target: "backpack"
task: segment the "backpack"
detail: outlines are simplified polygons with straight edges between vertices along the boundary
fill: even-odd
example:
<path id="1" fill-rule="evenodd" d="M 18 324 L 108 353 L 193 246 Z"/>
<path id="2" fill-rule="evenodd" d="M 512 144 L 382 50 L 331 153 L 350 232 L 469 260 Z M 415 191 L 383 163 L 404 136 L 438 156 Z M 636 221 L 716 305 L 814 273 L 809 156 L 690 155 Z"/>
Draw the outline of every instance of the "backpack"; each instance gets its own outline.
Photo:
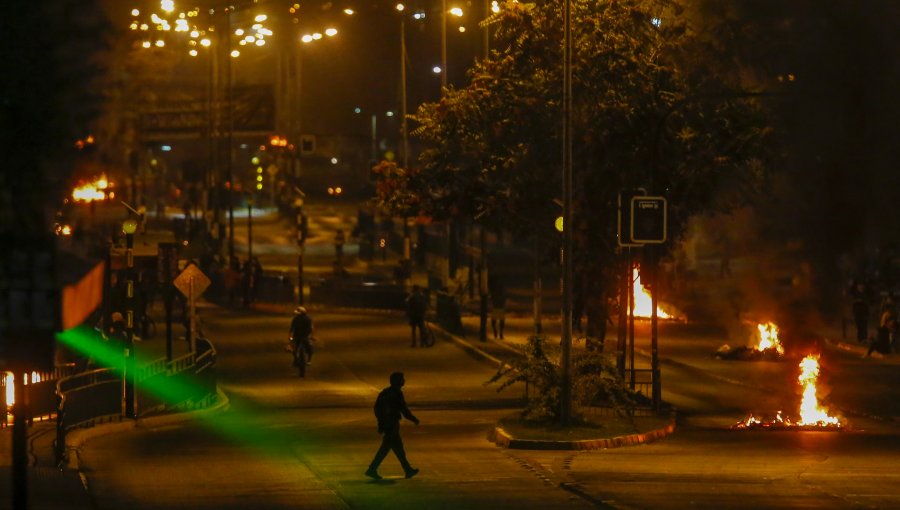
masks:
<path id="1" fill-rule="evenodd" d="M 383 389 L 378 395 L 378 398 L 375 399 L 375 405 L 374 409 L 375 413 L 375 419 L 378 420 L 378 432 L 383 432 L 384 422 L 387 421 L 388 409 L 388 402 L 387 389 Z"/>

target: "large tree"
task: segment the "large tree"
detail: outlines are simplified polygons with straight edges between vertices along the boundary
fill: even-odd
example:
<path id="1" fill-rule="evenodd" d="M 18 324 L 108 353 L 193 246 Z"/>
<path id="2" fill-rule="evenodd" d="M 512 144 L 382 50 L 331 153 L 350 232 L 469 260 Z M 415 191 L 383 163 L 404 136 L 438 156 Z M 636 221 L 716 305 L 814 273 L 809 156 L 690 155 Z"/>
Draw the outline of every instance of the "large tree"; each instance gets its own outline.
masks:
<path id="1" fill-rule="evenodd" d="M 684 18 L 678 0 L 572 0 L 574 165 L 576 262 L 591 295 L 605 295 L 612 290 L 610 284 L 616 256 L 617 194 L 638 188 L 667 197 L 669 204 L 669 237 L 677 239 L 690 215 L 713 208 L 728 207 L 741 202 L 758 188 L 766 155 L 764 144 L 769 130 L 750 93 L 742 88 L 735 70 L 720 67 L 722 60 L 713 42 L 699 36 Z M 552 223 L 560 211 L 555 201 L 561 198 L 563 17 L 561 1 L 539 1 L 532 3 L 507 2 L 490 22 L 495 28 L 490 57 L 476 64 L 465 87 L 447 90 L 439 102 L 422 105 L 414 117 L 419 127 L 413 132 L 428 145 L 413 169 L 382 166 L 381 198 L 398 209 L 409 208 L 438 220 L 453 219 L 473 220 L 520 235 L 555 241 Z"/>

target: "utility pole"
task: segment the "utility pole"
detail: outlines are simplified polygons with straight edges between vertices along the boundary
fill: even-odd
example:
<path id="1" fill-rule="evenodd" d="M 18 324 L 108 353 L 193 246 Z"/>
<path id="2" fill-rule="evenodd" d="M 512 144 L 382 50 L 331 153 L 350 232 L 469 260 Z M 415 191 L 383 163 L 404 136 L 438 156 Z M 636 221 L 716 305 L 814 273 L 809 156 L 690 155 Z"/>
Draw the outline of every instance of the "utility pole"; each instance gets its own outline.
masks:
<path id="1" fill-rule="evenodd" d="M 563 74 L 563 152 L 562 156 L 563 176 L 563 286 L 561 356 L 561 406 L 560 413 L 561 425 L 566 426 L 571 425 L 572 411 L 571 349 L 572 337 L 572 290 L 573 268 L 573 235 L 572 206 L 573 184 L 572 150 L 572 55 L 571 12 L 571 0 L 565 0 L 564 11 L 564 51 Z"/>

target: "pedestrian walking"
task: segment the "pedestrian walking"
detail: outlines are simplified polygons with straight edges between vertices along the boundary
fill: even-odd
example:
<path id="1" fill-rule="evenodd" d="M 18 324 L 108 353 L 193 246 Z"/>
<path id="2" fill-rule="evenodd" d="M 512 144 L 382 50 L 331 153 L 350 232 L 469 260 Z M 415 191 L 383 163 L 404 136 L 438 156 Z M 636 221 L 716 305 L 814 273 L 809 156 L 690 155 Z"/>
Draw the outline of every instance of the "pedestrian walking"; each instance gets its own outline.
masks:
<path id="1" fill-rule="evenodd" d="M 298 368 L 300 377 L 305 377 L 306 365 L 310 364 L 313 353 L 312 336 L 314 329 L 312 320 L 305 307 L 300 306 L 295 309 L 295 315 L 291 322 L 289 339 L 293 355 L 293 365 Z"/>
<path id="2" fill-rule="evenodd" d="M 428 305 L 427 297 L 421 292 L 421 288 L 417 285 L 413 285 L 411 294 L 406 298 L 406 305 L 408 321 L 411 328 L 411 347 L 416 347 L 416 331 L 418 328 L 419 334 L 419 345 L 423 347 L 427 346 L 426 335 L 427 335 L 425 321 Z"/>
<path id="3" fill-rule="evenodd" d="M 867 286 L 861 282 L 857 282 L 851 288 L 851 296 L 853 300 L 852 307 L 852 311 L 857 331 L 857 339 L 859 343 L 865 343 L 868 339 L 868 324 L 870 311 L 869 308 L 869 299 Z"/>
<path id="4" fill-rule="evenodd" d="M 503 282 L 500 277 L 495 276 L 491 278 L 491 284 L 489 289 L 492 307 L 491 314 L 491 325 L 494 338 L 498 338 L 498 332 L 500 340 L 504 338 L 506 296 L 505 287 Z"/>
<path id="5" fill-rule="evenodd" d="M 401 416 L 419 426 L 420 420 L 412 414 L 407 405 L 402 391 L 405 381 L 404 374 L 400 372 L 395 372 L 390 375 L 390 386 L 382 390 L 375 401 L 374 410 L 378 425 L 378 432 L 383 435 L 382 442 L 367 470 L 365 475 L 376 480 L 382 479 L 377 470 L 389 451 L 393 451 L 404 470 L 405 478 L 409 479 L 419 473 L 419 469 L 412 467 L 407 459 L 400 433 L 400 422 Z"/>
<path id="6" fill-rule="evenodd" d="M 252 273 L 250 293 L 251 298 L 251 302 L 255 302 L 257 300 L 259 291 L 264 274 L 263 268 L 258 258 L 254 256 L 251 261 Z"/>
<path id="7" fill-rule="evenodd" d="M 241 270 L 240 263 L 237 257 L 231 257 L 230 262 L 223 275 L 224 285 L 229 306 L 233 306 L 236 300 L 238 290 L 241 283 Z"/>
<path id="8" fill-rule="evenodd" d="M 336 261 L 339 267 L 343 267 L 343 247 L 346 241 L 344 233 L 342 229 L 338 229 L 335 234 L 334 243 Z"/>

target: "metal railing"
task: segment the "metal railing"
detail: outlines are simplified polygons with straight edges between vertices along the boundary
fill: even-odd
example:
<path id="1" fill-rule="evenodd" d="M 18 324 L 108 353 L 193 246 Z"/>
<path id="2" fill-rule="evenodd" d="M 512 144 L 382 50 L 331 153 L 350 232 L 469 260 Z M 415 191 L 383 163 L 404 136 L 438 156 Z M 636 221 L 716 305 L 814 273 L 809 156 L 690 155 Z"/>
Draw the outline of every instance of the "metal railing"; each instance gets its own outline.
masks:
<path id="1" fill-rule="evenodd" d="M 217 393 L 216 369 L 216 352 L 210 340 L 197 337 L 197 350 L 169 362 L 163 357 L 139 368 L 136 373 L 137 416 L 141 417 L 171 410 L 209 406 Z M 64 377 L 55 383 L 55 393 L 58 400 L 56 442 L 56 462 L 62 464 L 66 459 L 65 442 L 67 433 L 74 428 L 93 426 L 98 423 L 124 419 L 124 386 L 120 372 L 105 368 Z M 178 387 L 181 391 L 163 393 L 159 390 L 164 386 Z"/>
<path id="2" fill-rule="evenodd" d="M 40 421 L 56 417 L 58 403 L 55 393 L 56 381 L 72 374 L 77 370 L 74 362 L 54 368 L 52 371 L 35 371 L 30 374 L 31 382 L 25 386 L 25 394 L 28 414 L 26 419 L 30 425 L 36 418 Z M 7 394 L 12 392 L 12 388 L 7 386 L 7 379 L 4 372 L 0 372 L 0 407 L 6 414 L 0 425 L 0 427 L 5 427 L 10 423 L 11 409 L 12 402 L 8 401 Z"/>

